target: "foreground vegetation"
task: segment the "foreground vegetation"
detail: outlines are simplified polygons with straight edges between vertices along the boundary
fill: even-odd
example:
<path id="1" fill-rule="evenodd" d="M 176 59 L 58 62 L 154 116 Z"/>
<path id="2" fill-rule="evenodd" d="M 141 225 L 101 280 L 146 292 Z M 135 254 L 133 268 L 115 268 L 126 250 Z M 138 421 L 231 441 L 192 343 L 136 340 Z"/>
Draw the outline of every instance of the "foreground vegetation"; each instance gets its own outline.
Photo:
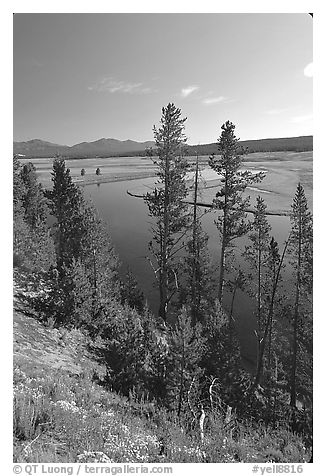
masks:
<path id="1" fill-rule="evenodd" d="M 136 462 L 265 462 L 308 462 L 312 451 L 305 446 L 303 439 L 292 432 L 285 421 L 276 427 L 241 420 L 234 414 L 228 416 L 216 397 L 206 415 L 203 437 L 199 425 L 190 412 L 183 415 L 181 419 L 173 412 L 169 412 L 144 396 L 140 397 L 133 391 L 126 397 L 105 389 L 99 380 L 94 381 L 94 376 L 103 376 L 104 369 L 88 356 L 81 365 L 71 347 L 81 347 L 85 353 L 87 340 L 81 331 L 55 330 L 35 322 L 32 334 L 25 336 L 24 345 L 29 345 L 28 352 L 22 360 L 23 342 L 19 346 L 15 355 L 14 382 L 14 462 L 101 462 L 105 463 Z M 59 369 L 54 367 L 55 360 L 47 358 L 51 344 L 52 358 L 55 351 L 58 362 L 62 353 L 66 353 L 66 363 Z M 36 339 L 42 354 L 31 360 L 32 336 Z M 16 315 L 15 321 L 22 325 L 27 317 Z"/>
<path id="2" fill-rule="evenodd" d="M 203 232 L 197 201 L 197 189 L 200 172 L 198 160 L 194 165 L 194 200 L 191 208 L 184 200 L 187 194 L 186 175 L 191 167 L 184 155 L 185 142 L 184 125 L 180 110 L 170 103 L 163 111 L 160 126 L 154 130 L 158 157 L 153 157 L 157 170 L 157 187 L 144 198 L 153 222 L 148 258 L 160 297 L 158 316 L 154 316 L 147 307 L 144 296 L 130 272 L 122 280 L 119 276 L 119 261 L 103 223 L 73 181 L 63 158 L 56 158 L 53 163 L 52 189 L 44 191 L 37 180 L 34 166 L 30 163 L 23 166 L 14 157 L 14 261 L 17 298 L 21 311 L 29 314 L 52 333 L 60 332 L 82 343 L 81 348 L 93 364 L 87 372 L 55 371 L 51 368 L 34 375 L 29 366 L 16 368 L 14 414 L 15 458 L 19 461 L 78 461 L 100 458 L 115 462 L 129 461 L 210 462 L 261 461 L 304 462 L 310 460 L 312 447 L 312 219 L 302 185 L 298 184 L 291 211 L 292 232 L 281 249 L 272 235 L 266 216 L 266 205 L 260 196 L 256 202 L 253 221 L 249 222 L 246 213 L 250 200 L 242 195 L 247 187 L 264 179 L 264 174 L 241 170 L 242 158 L 232 122 L 226 121 L 217 145 L 222 155 L 210 157 L 209 165 L 221 178 L 221 185 L 212 204 L 221 241 L 220 264 L 217 277 L 212 271 L 207 246 L 208 236 Z M 243 371 L 233 315 L 234 298 L 239 290 L 247 292 L 255 304 L 257 351 L 254 375 Z M 249 266 L 249 271 L 238 267 L 235 243 L 246 235 L 248 245 L 241 252 Z M 281 286 L 286 257 L 293 270 L 292 289 L 285 294 Z M 225 290 L 232 294 L 231 308 L 225 309 Z M 51 214 L 54 224 L 48 229 L 47 218 Z"/>

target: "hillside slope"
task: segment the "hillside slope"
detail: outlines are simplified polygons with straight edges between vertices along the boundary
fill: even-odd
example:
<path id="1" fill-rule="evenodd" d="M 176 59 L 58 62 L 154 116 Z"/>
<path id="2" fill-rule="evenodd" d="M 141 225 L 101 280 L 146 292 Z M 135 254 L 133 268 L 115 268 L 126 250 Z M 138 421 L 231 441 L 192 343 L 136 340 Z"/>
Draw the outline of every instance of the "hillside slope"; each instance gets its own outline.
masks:
<path id="1" fill-rule="evenodd" d="M 238 462 L 308 462 L 311 452 L 305 446 L 302 439 L 285 428 L 271 428 L 238 422 L 233 418 L 232 428 L 225 424 L 225 415 L 221 412 L 209 415 L 204 428 L 205 436 L 200 438 L 199 424 L 194 421 L 190 422 L 185 415 L 180 419 L 143 397 L 137 400 L 132 392 L 128 399 L 104 388 L 94 381 L 94 375 L 100 376 L 105 374 L 105 369 L 97 363 L 88 348 L 88 339 L 79 330 L 51 329 L 16 309 L 14 313 L 14 462 L 23 463 L 80 462 L 123 463 Z"/>
<path id="2" fill-rule="evenodd" d="M 145 419 L 137 416 L 138 408 L 136 403 L 132 406 L 126 398 L 105 390 L 93 381 L 94 375 L 101 376 L 105 369 L 97 364 L 87 348 L 87 340 L 79 330 L 53 329 L 46 327 L 36 320 L 16 310 L 13 317 L 14 336 L 14 462 L 71 462 L 150 462 L 158 459 L 159 445 L 157 437 L 149 427 Z"/>
<path id="3" fill-rule="evenodd" d="M 82 333 L 78 331 L 68 331 L 64 329 L 53 329 L 44 326 L 38 322 L 35 318 L 29 317 L 16 310 L 13 317 L 14 334 L 13 351 L 14 365 L 19 366 L 21 370 L 34 377 L 43 376 L 55 371 L 59 371 L 68 375 L 73 375 L 78 376 L 88 373 L 96 373 L 102 376 L 106 369 L 97 364 L 88 350 L 86 340 Z"/>

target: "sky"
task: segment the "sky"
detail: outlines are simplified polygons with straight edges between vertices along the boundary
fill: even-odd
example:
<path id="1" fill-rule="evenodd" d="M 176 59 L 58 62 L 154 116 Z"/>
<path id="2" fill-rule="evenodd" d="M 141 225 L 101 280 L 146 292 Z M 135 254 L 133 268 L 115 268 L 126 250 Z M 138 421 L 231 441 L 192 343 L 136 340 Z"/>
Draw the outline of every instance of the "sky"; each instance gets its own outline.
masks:
<path id="1" fill-rule="evenodd" d="M 159 123 L 162 107 L 173 101 L 181 110 L 183 117 L 187 117 L 185 130 L 189 144 L 208 143 L 215 142 L 220 135 L 221 125 L 228 119 L 236 125 L 236 134 L 241 140 L 277 137 L 287 137 L 312 134 L 312 60 L 312 18 L 306 13 L 180 14 L 136 14 L 19 13 L 14 15 L 13 66 L 13 92 L 14 140 L 23 141 L 35 138 L 66 145 L 106 138 L 143 141 L 153 140 L 153 125 Z"/>

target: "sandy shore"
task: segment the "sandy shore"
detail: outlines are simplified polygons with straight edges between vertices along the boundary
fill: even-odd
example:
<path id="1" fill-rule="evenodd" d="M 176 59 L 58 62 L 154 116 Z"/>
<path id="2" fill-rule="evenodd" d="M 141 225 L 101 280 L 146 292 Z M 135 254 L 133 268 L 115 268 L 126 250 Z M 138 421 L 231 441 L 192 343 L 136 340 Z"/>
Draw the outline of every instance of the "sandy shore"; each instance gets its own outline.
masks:
<path id="1" fill-rule="evenodd" d="M 109 175 L 109 174 L 97 176 L 71 177 L 73 178 L 73 182 L 79 185 L 85 186 L 85 185 L 101 183 L 107 183 L 123 181 L 127 181 L 140 179 L 152 177 L 156 177 L 154 172 L 143 172 L 138 174 L 131 174 L 133 175 L 127 174 Z"/>
<path id="2" fill-rule="evenodd" d="M 80 176 L 72 176 L 73 183 L 81 186 L 85 186 L 94 184 L 109 183 L 124 181 L 128 181 L 147 178 L 154 177 L 156 176 L 155 172 L 143 172 L 135 174 L 118 174 L 114 175 L 108 174 L 103 174 L 99 176 L 95 175 L 90 175 L 82 177 Z M 43 179 L 42 183 L 45 188 L 48 188 L 52 187 L 52 181 Z"/>

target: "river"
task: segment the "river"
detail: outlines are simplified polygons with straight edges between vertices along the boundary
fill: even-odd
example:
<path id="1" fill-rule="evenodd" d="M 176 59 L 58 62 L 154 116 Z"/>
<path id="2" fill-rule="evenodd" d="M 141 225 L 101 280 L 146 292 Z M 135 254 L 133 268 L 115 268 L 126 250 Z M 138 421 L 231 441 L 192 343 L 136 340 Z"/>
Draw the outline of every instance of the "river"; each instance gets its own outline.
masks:
<path id="1" fill-rule="evenodd" d="M 147 207 L 142 199 L 129 196 L 126 190 L 141 191 L 151 190 L 155 181 L 152 177 L 146 179 L 89 185 L 85 186 L 85 193 L 96 207 L 105 223 L 122 263 L 121 273 L 129 266 L 145 295 L 151 309 L 156 313 L 158 308 L 158 292 L 154 286 L 154 273 L 147 259 L 149 255 L 148 244 L 151 238 L 150 228 L 151 224 L 147 212 Z M 251 363 L 255 357 L 255 338 L 254 334 L 255 322 L 253 315 L 253 307 L 249 298 L 243 293 L 238 293 L 235 304 L 235 316 L 241 343 L 242 353 Z M 209 237 L 208 245 L 213 266 L 218 263 L 220 249 L 218 232 L 214 223 L 217 213 L 209 212 L 202 217 L 203 227 Z M 290 230 L 290 221 L 288 216 L 271 216 L 267 217 L 272 227 L 272 234 L 278 242 L 281 250 Z M 240 239 L 238 254 L 245 244 Z M 227 307 L 229 304 L 230 298 L 227 294 L 225 302 Z M 245 265 L 240 257 L 240 264 Z"/>

